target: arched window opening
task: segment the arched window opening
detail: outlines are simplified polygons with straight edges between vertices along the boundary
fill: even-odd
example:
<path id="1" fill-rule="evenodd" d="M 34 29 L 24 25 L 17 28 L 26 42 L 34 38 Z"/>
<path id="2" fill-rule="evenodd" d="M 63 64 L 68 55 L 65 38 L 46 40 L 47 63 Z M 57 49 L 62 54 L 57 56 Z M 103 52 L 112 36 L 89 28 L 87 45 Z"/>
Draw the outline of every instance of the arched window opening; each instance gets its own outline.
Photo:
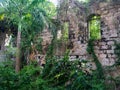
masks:
<path id="1" fill-rule="evenodd" d="M 88 26 L 89 30 L 89 38 L 95 40 L 97 40 L 101 39 L 101 29 L 100 25 L 101 27 L 100 22 L 100 16 L 98 15 L 93 15 L 95 16 L 90 17 L 88 22 L 89 28 Z"/>

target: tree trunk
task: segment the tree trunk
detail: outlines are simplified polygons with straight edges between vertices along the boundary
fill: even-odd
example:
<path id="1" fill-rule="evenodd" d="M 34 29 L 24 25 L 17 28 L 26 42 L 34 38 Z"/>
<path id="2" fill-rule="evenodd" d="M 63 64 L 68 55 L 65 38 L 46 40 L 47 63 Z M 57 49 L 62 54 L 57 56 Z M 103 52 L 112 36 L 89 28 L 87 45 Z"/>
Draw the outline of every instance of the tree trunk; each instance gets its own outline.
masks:
<path id="1" fill-rule="evenodd" d="M 21 63 L 20 59 L 20 55 L 21 51 L 20 49 L 21 45 L 20 47 L 21 41 L 21 20 L 18 25 L 18 29 L 17 38 L 17 48 L 16 59 L 16 63 L 15 68 L 16 72 L 19 72 L 20 70 L 20 63 Z"/>

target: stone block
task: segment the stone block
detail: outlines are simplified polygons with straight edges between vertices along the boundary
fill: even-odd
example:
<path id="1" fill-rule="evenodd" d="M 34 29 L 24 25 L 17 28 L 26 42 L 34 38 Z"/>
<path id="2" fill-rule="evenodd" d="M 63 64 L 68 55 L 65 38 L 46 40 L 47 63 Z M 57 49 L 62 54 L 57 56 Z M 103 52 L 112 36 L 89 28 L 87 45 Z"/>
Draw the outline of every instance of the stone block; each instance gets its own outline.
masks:
<path id="1" fill-rule="evenodd" d="M 106 54 L 107 52 L 107 50 L 103 50 L 103 53 Z"/>
<path id="2" fill-rule="evenodd" d="M 87 56 L 82 56 L 82 58 L 80 59 L 86 60 L 87 58 Z"/>
<path id="3" fill-rule="evenodd" d="M 117 35 L 117 31 L 116 30 L 111 30 L 109 31 L 109 37 L 117 37 L 118 35 Z M 109 26 L 111 26 L 111 28 L 114 28 L 114 26 L 113 25 L 111 26 L 110 24 Z M 113 26 L 113 27 L 112 26 Z"/>
<path id="4" fill-rule="evenodd" d="M 69 60 L 72 61 L 76 60 L 76 58 L 71 58 L 70 56 Z"/>
<path id="5" fill-rule="evenodd" d="M 94 50 L 97 55 L 99 52 L 99 50 Z"/>
<path id="6" fill-rule="evenodd" d="M 103 52 L 103 50 L 99 50 L 99 54 L 102 54 Z"/>
<path id="7" fill-rule="evenodd" d="M 114 41 L 108 41 L 107 44 L 110 45 L 114 45 Z"/>
<path id="8" fill-rule="evenodd" d="M 108 46 L 106 45 L 102 46 L 101 45 L 101 49 L 108 49 Z"/>
<path id="9" fill-rule="evenodd" d="M 107 10 L 102 12 L 104 14 L 108 14 L 110 12 Z"/>
<path id="10" fill-rule="evenodd" d="M 111 32 L 110 37 L 117 37 L 118 36 L 117 33 L 112 33 Z"/>
<path id="11" fill-rule="evenodd" d="M 98 46 L 94 46 L 94 49 L 97 50 L 100 48 Z"/>
<path id="12" fill-rule="evenodd" d="M 114 54 L 110 56 L 113 58 L 117 58 L 118 57 Z"/>
<path id="13" fill-rule="evenodd" d="M 114 50 L 107 50 L 108 55 L 110 53 L 114 53 Z"/>
<path id="14" fill-rule="evenodd" d="M 106 58 L 106 54 L 100 54 L 99 57 L 103 59 L 104 58 Z"/>
<path id="15" fill-rule="evenodd" d="M 109 61 L 109 66 L 114 65 L 115 64 L 115 60 L 111 58 Z"/>
<path id="16" fill-rule="evenodd" d="M 109 59 L 105 58 L 99 61 L 101 62 L 102 66 L 109 66 Z"/>
<path id="17" fill-rule="evenodd" d="M 111 58 L 111 54 L 106 55 L 109 57 L 107 58 Z"/>
<path id="18" fill-rule="evenodd" d="M 108 45 L 108 49 L 111 50 L 112 49 L 112 45 Z"/>
<path id="19" fill-rule="evenodd" d="M 106 45 L 106 42 L 99 42 L 99 45 Z"/>
<path id="20" fill-rule="evenodd" d="M 75 59 L 77 57 L 75 56 L 70 56 L 70 59 Z"/>

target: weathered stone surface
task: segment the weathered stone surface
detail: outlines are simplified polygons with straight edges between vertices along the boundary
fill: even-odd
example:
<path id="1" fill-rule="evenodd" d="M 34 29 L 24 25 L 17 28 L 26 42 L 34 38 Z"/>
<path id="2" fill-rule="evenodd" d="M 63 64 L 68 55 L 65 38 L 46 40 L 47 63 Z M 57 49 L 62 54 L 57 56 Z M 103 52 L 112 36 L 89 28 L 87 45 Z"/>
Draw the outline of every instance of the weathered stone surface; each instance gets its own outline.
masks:
<path id="1" fill-rule="evenodd" d="M 107 50 L 108 55 L 110 53 L 114 53 L 114 50 Z"/>
<path id="2" fill-rule="evenodd" d="M 100 54 L 99 57 L 103 59 L 106 58 L 106 54 Z"/>
<path id="3" fill-rule="evenodd" d="M 74 33 L 74 38 L 71 38 L 69 39 L 74 42 L 73 47 L 75 48 L 71 49 L 71 55 L 83 55 L 79 57 L 83 58 L 84 55 L 87 55 L 89 57 L 88 53 L 86 51 L 87 46 L 87 42 L 89 39 L 89 29 L 87 23 L 88 16 L 92 15 L 93 14 L 99 14 L 101 18 L 101 40 L 96 41 L 94 46 L 95 52 L 98 57 L 100 61 L 103 66 L 108 66 L 114 64 L 113 62 L 116 60 L 116 57 L 114 53 L 115 45 L 114 46 L 115 42 L 114 41 L 120 42 L 120 23 L 120 17 L 119 19 L 120 13 L 120 5 L 118 4 L 113 4 L 105 2 L 98 3 L 94 3 L 89 6 L 87 10 L 87 13 L 85 7 L 79 4 L 76 4 L 76 0 L 71 0 L 70 4 L 69 5 L 70 9 L 68 9 L 68 13 L 66 17 L 69 17 L 68 20 L 70 23 L 70 31 L 72 31 L 73 32 L 69 35 L 72 37 L 72 33 Z M 63 16 L 64 8 L 59 16 L 62 18 Z M 74 9 L 76 10 L 74 11 L 73 9 Z M 92 58 L 87 58 L 90 59 Z M 75 7 L 73 8 L 71 7 Z M 61 18 L 60 20 L 62 20 Z"/>
<path id="4" fill-rule="evenodd" d="M 115 44 L 114 41 L 108 41 L 107 44 L 110 45 L 114 45 Z"/>
<path id="5" fill-rule="evenodd" d="M 101 46 L 101 49 L 108 49 L 108 46 L 106 44 L 105 46 Z"/>

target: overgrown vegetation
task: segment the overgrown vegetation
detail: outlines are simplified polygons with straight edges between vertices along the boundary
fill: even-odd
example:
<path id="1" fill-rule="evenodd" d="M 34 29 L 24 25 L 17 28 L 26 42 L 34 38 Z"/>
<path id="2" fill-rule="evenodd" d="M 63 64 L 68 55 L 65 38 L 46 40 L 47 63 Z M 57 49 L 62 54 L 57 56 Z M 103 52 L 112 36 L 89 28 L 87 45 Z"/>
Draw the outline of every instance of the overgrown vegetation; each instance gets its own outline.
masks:
<path id="1" fill-rule="evenodd" d="M 90 39 L 88 42 L 88 46 L 87 50 L 88 52 L 91 56 L 96 65 L 97 69 L 95 70 L 87 70 L 85 66 L 87 62 L 84 60 L 78 60 L 70 61 L 69 58 L 69 50 L 67 50 L 67 42 L 69 38 L 68 33 L 69 35 L 69 23 L 66 21 L 61 22 L 61 23 L 56 20 L 52 19 L 56 14 L 56 9 L 54 5 L 50 2 L 47 0 L 5 0 L 5 2 L 0 4 L 2 6 L 0 14 L 0 18 L 1 22 L 0 23 L 3 27 L 3 21 L 7 22 L 7 24 L 4 29 L 0 28 L 2 33 L 3 32 L 2 30 L 16 30 L 15 34 L 13 35 L 15 40 L 17 37 L 17 44 L 14 46 L 17 46 L 17 49 L 11 46 L 12 45 L 8 46 L 6 52 L 7 62 L 0 63 L 0 90 L 54 90 L 107 90 L 105 82 L 104 71 L 101 64 L 98 59 L 94 51 L 94 41 L 100 39 L 101 39 L 100 30 L 100 17 L 98 16 L 93 16 L 90 21 L 89 23 Z M 48 47 L 45 59 L 45 67 L 38 65 L 37 59 L 35 62 L 34 58 L 30 59 L 29 56 L 33 54 L 33 58 L 35 55 L 42 54 L 42 47 L 41 42 L 42 44 L 43 40 L 41 37 L 41 34 L 43 30 L 47 29 L 51 30 L 51 32 L 53 36 L 51 43 Z M 56 43 L 58 43 L 60 48 L 63 48 L 62 44 L 64 43 L 65 48 L 65 52 L 61 54 L 60 58 L 57 57 L 55 51 L 56 47 Z M 116 43 L 116 53 L 118 57 L 117 64 L 118 66 L 120 63 L 120 54 L 119 56 L 120 49 L 120 45 Z M 62 32 L 62 36 L 59 41 L 58 39 L 57 41 L 57 29 L 63 29 Z M 68 0 L 62 5 L 66 7 L 66 14 L 67 16 L 67 11 L 69 7 L 67 2 L 70 0 Z M 10 60 L 12 57 L 13 59 L 17 58 L 15 64 L 15 62 Z M 118 85 L 119 81 L 119 78 L 114 80 Z M 65 24 L 61 25 L 60 24 L 64 22 L 64 23 Z M 29 60 L 29 64 L 28 65 L 27 60 Z M 90 0 L 86 0 L 87 2 Z M 93 1 L 95 0 L 91 0 L 91 2 Z M 98 0 L 101 1 L 103 0 Z M 19 64 L 22 63 L 21 65 Z M 15 69 L 16 66 L 16 71 Z"/>
<path id="2" fill-rule="evenodd" d="M 4 63 L 4 64 L 0 66 L 0 81 L 1 79 L 0 86 L 0 90 L 27 90 L 27 89 L 31 90 L 35 89 L 33 90 L 105 90 L 104 83 L 104 81 L 96 76 L 96 71 L 93 71 L 93 73 L 86 72 L 81 65 L 82 62 L 78 61 L 79 60 L 73 61 L 69 61 L 69 57 L 68 56 L 69 52 L 67 52 L 65 56 L 63 58 L 59 59 L 55 58 L 57 57 L 53 57 L 50 59 L 48 59 L 46 63 L 44 68 L 41 67 L 36 64 L 38 63 L 35 62 L 32 64 L 25 66 L 24 67 L 19 73 L 15 73 L 14 66 L 14 64 L 12 63 Z"/>
<path id="3" fill-rule="evenodd" d="M 56 9 L 54 5 L 50 2 L 47 0 L 4 0 L 0 5 L 0 6 L 2 10 L 0 12 L 1 16 L 1 20 L 5 19 L 9 20 L 7 22 L 11 21 L 11 22 L 16 24 L 17 28 L 16 32 L 17 32 L 17 40 L 16 47 L 17 45 L 16 58 L 16 72 L 18 72 L 20 70 L 21 58 L 23 56 L 30 54 L 31 51 L 32 53 L 31 48 L 33 47 L 37 48 L 40 52 L 41 48 L 41 44 L 42 40 L 41 37 L 38 37 L 40 34 L 44 29 L 48 29 L 51 25 L 50 25 L 52 20 L 51 19 L 55 14 L 56 16 Z M 24 52 L 26 53 L 21 53 Z M 49 7 L 49 11 L 48 9 Z M 11 24 L 10 22 L 9 24 Z M 9 28 L 8 29 L 9 31 Z"/>
<path id="4" fill-rule="evenodd" d="M 115 50 L 114 50 L 117 57 L 117 59 L 115 65 L 119 66 L 120 64 L 120 43 L 115 42 Z"/>

